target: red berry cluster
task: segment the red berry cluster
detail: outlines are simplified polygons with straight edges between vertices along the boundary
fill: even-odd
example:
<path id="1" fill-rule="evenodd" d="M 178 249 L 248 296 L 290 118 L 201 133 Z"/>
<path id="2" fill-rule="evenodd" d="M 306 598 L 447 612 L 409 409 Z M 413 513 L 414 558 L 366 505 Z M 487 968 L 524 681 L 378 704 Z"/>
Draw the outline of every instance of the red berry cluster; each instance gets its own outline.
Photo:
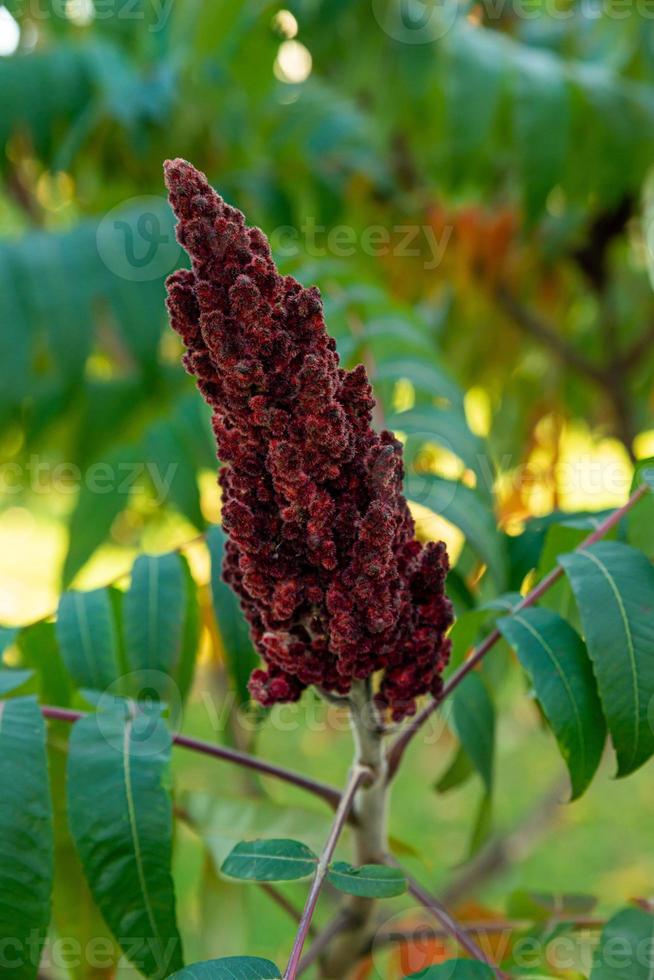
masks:
<path id="1" fill-rule="evenodd" d="M 221 469 L 224 527 L 229 537 L 223 575 L 238 595 L 266 667 L 253 672 L 249 690 L 263 704 L 296 700 L 309 684 L 344 695 L 355 681 L 382 670 L 377 698 L 398 719 L 415 712 L 415 697 L 438 692 L 450 649 L 445 633 L 452 621 L 451 606 L 443 591 L 448 562 L 444 544 L 419 544 L 402 490 L 403 465 L 400 445 L 390 432 L 375 433 L 370 425 L 374 401 L 363 365 L 349 372 L 340 368 L 334 340 L 325 331 L 320 294 L 277 272 L 266 238 L 258 228 L 247 228 L 242 213 L 225 203 L 196 169 L 179 158 L 164 166 L 170 201 L 178 220 L 177 238 L 192 259 L 192 271 L 178 270 L 167 281 L 170 321 L 187 346 L 183 362 L 211 407 Z"/>

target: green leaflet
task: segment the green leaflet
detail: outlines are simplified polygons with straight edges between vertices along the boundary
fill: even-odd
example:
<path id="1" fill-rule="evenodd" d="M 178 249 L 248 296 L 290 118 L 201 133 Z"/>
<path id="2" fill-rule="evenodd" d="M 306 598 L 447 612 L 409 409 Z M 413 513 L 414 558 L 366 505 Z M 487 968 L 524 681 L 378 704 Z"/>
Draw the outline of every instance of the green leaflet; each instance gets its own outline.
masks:
<path id="1" fill-rule="evenodd" d="M 231 588 L 222 580 L 222 569 L 226 539 L 226 535 L 220 526 L 213 526 L 206 537 L 211 559 L 211 588 L 214 610 L 230 675 L 241 703 L 249 701 L 248 683 L 251 673 L 259 664 L 259 658 L 252 644 L 248 625 L 237 597 Z"/>
<path id="2" fill-rule="evenodd" d="M 53 868 L 53 835 L 51 806 L 45 746 L 45 728 L 40 709 L 34 698 L 26 697 L 0 702 L 0 868 L 0 937 L 14 940 L 3 947 L 2 956 L 8 959 L 0 964 L 0 972 L 17 980 L 33 980 L 37 974 L 41 951 L 49 923 Z"/>
<path id="3" fill-rule="evenodd" d="M 406 880 L 402 872 L 397 868 L 381 865 L 367 865 L 356 867 L 344 862 L 335 862 L 331 867 L 328 876 L 328 880 L 333 886 L 350 895 L 380 899 L 395 897 L 406 892 L 407 886 Z"/>
<path id="4" fill-rule="evenodd" d="M 181 944 L 175 919 L 175 900 L 170 868 L 172 840 L 172 805 L 167 785 L 171 743 L 169 732 L 160 717 L 151 712 L 135 712 L 133 706 L 119 705 L 115 709 L 85 717 L 74 726 L 70 740 L 68 771 L 68 804 L 70 827 L 93 897 L 126 955 L 146 976 L 161 980 L 183 963 Z"/>
<path id="5" fill-rule="evenodd" d="M 62 657 L 71 676 L 78 687 L 104 691 L 115 682 L 119 674 L 116 632 L 108 589 L 99 589 L 91 592 L 72 591 L 63 594 L 60 600 L 57 617 L 57 637 Z"/>
<path id="6" fill-rule="evenodd" d="M 645 555 L 625 544 L 605 541 L 580 551 L 561 556 L 560 561 L 568 576 L 580 611 L 587 648 L 593 664 L 604 712 L 618 759 L 618 776 L 625 776 L 637 769 L 654 753 L 654 729 L 652 714 L 654 702 L 654 568 Z"/>
<path id="7" fill-rule="evenodd" d="M 318 859 L 311 849 L 300 842 L 286 839 L 259 840 L 242 842 L 234 847 L 222 866 L 222 872 L 231 877 L 243 880 L 275 882 L 296 880 L 307 877 L 314 873 Z"/>
<path id="8" fill-rule="evenodd" d="M 288 839 L 261 839 L 240 842 L 232 850 L 222 865 L 223 874 L 240 880 L 263 882 L 274 882 L 300 880 L 314 874 L 318 864 L 318 857 L 309 847 L 299 841 Z M 333 887 L 352 895 L 374 898 L 385 898 L 403 894 L 406 890 L 406 881 L 402 872 L 397 868 L 380 865 L 368 865 L 356 867 L 344 862 L 336 862 L 329 867 L 328 878 Z"/>
<path id="9" fill-rule="evenodd" d="M 466 677 L 453 694 L 452 721 L 458 737 L 466 753 L 481 776 L 486 792 L 491 794 L 493 783 L 495 730 L 495 709 L 486 685 L 478 672 L 473 671 Z"/>
<path id="10" fill-rule="evenodd" d="M 161 555 L 140 555 L 133 565 L 131 586 L 124 599 L 124 628 L 127 658 L 131 669 L 135 671 L 153 671 L 171 675 L 178 665 L 181 652 L 185 610 L 186 586 L 181 557 L 174 552 Z"/>
<path id="11" fill-rule="evenodd" d="M 244 956 L 212 960 L 195 964 L 181 970 L 172 975 L 168 980 L 280 980 L 281 974 L 276 966 L 270 961 L 258 958 Z"/>
<path id="12" fill-rule="evenodd" d="M 483 440 L 470 431 L 463 411 L 427 405 L 421 405 L 405 412 L 397 413 L 386 420 L 387 427 L 394 431 L 402 432 L 419 445 L 426 442 L 434 442 L 442 446 L 460 458 L 466 466 L 476 474 L 479 486 L 488 492 L 487 482 L 493 475 L 484 471 L 485 448 Z"/>
<path id="13" fill-rule="evenodd" d="M 405 480 L 405 491 L 409 499 L 425 506 L 460 528 L 471 546 L 488 566 L 498 590 L 503 591 L 507 575 L 507 559 L 505 542 L 496 527 L 494 517 L 486 501 L 474 490 L 461 483 L 449 480 L 426 473 L 409 473 Z"/>
<path id="14" fill-rule="evenodd" d="M 654 973 L 654 915 L 641 909 L 631 908 L 621 911 L 610 920 L 602 932 L 599 946 L 595 953 L 591 975 L 591 980 L 651 980 Z"/>
<path id="15" fill-rule="evenodd" d="M 16 690 L 24 685 L 33 677 L 34 673 L 32 670 L 11 669 L 0 669 L 0 696 L 8 694 Z"/>
<path id="16" fill-rule="evenodd" d="M 497 624 L 504 637 L 514 648 L 522 665 L 531 678 L 537 696 L 556 737 L 570 773 L 573 800 L 578 798 L 588 786 L 600 763 L 606 736 L 606 726 L 591 664 L 582 640 L 571 626 L 556 613 L 546 609 L 528 608 L 500 620 Z"/>
<path id="17" fill-rule="evenodd" d="M 67 587 L 78 572 L 109 535 L 112 524 L 118 515 L 128 507 L 133 487 L 134 468 L 138 465 L 137 452 L 132 446 L 113 449 L 98 465 L 101 469 L 101 492 L 97 492 L 92 479 L 83 479 L 76 505 L 70 519 L 70 542 L 62 574 L 63 585 Z"/>

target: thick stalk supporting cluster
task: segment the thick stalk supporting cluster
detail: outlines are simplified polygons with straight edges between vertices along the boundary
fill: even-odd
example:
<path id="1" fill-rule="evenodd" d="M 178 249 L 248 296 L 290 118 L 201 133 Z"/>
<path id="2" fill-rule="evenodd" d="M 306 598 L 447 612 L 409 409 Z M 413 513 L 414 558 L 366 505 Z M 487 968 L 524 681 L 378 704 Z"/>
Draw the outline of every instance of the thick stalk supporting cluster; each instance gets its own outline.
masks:
<path id="1" fill-rule="evenodd" d="M 355 684 L 350 693 L 351 722 L 355 745 L 355 765 L 366 767 L 372 774 L 372 779 L 360 785 L 354 800 L 353 813 L 355 820 L 353 831 L 354 839 L 353 863 L 357 866 L 385 863 L 388 851 L 387 822 L 388 798 L 387 762 L 383 744 L 383 731 L 372 696 L 369 682 L 360 681 Z M 369 945 L 374 929 L 374 900 L 350 895 L 346 900 L 340 916 L 341 927 L 325 949 L 320 959 L 320 975 L 323 980 L 343 980 L 359 956 Z"/>

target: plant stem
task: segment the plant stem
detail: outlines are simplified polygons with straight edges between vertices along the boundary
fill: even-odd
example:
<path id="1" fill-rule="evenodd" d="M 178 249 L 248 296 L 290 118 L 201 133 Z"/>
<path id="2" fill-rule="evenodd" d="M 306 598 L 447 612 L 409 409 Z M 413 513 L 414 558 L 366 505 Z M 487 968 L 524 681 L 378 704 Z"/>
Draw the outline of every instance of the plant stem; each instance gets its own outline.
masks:
<path id="1" fill-rule="evenodd" d="M 445 684 L 440 695 L 436 697 L 417 714 L 412 722 L 397 738 L 390 748 L 388 755 L 388 781 L 394 778 L 407 747 L 424 724 L 463 680 L 484 658 L 501 637 L 500 631 L 496 627 L 454 673 Z M 649 490 L 648 484 L 642 484 L 630 497 L 628 501 L 610 515 L 589 535 L 580 544 L 575 550 L 582 550 L 595 544 L 614 528 L 621 520 Z M 535 604 L 564 573 L 563 568 L 558 564 L 551 572 L 542 579 L 507 615 L 513 614 Z"/>
<path id="2" fill-rule="evenodd" d="M 361 786 L 354 800 L 353 812 L 355 816 L 353 864 L 358 867 L 368 864 L 383 864 L 388 850 L 387 833 L 388 788 L 383 729 L 373 699 L 370 680 L 354 683 L 350 693 L 351 723 L 355 746 L 355 765 L 363 765 L 373 774 L 372 780 Z M 341 980 L 370 940 L 375 902 L 369 898 L 351 896 L 346 899 L 341 910 L 341 926 L 325 945 L 320 960 L 320 975 L 323 980 Z"/>
<path id="3" fill-rule="evenodd" d="M 371 775 L 370 768 L 356 764 L 352 769 L 335 816 L 330 833 L 320 858 L 300 922 L 286 971 L 283 980 L 296 980 L 300 961 L 322 886 L 324 882 L 339 839 L 354 801 L 358 789 Z"/>
<path id="4" fill-rule="evenodd" d="M 334 809 L 339 807 L 341 796 L 337 788 L 238 750 L 200 740 L 178 733 L 172 733 L 172 741 L 176 745 L 201 754 L 210 756 L 277 779 L 304 790 L 322 799 Z M 52 706 L 41 705 L 41 712 L 45 718 L 73 723 L 86 716 L 87 712 Z"/>

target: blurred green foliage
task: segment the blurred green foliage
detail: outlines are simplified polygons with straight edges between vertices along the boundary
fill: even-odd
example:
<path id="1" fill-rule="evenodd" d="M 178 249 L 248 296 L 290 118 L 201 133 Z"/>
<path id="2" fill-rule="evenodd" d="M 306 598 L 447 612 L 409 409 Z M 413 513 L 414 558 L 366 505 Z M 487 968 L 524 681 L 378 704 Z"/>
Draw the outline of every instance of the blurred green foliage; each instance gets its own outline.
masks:
<path id="1" fill-rule="evenodd" d="M 584 536 L 595 518 L 563 512 L 595 510 L 626 499 L 635 459 L 653 454 L 654 234 L 654 18 L 636 2 L 447 2 L 434 6 L 399 0 L 173 0 L 4 0 L 20 28 L 20 46 L 0 60 L 0 438 L 4 490 L 0 515 L 19 505 L 40 510 L 67 528 L 56 578 L 67 587 L 107 541 L 134 553 L 154 528 L 167 549 L 170 528 L 190 539 L 216 520 L 215 456 L 208 414 L 180 365 L 180 348 L 165 323 L 164 279 L 184 261 L 163 192 L 161 164 L 166 157 L 186 156 L 269 237 L 281 268 L 321 287 L 328 325 L 348 366 L 363 360 L 373 377 L 381 420 L 403 435 L 409 466 L 407 488 L 423 534 L 442 533 L 429 514 L 439 512 L 460 531 L 449 588 L 460 616 L 453 643 L 459 660 L 488 626 L 488 603 L 545 572 Z M 629 783 L 633 806 L 623 815 L 625 834 L 615 834 L 615 813 L 624 809 L 625 791 L 603 779 L 571 812 L 564 830 L 517 866 L 504 863 L 502 887 L 480 875 L 480 892 L 495 901 L 511 887 L 594 888 L 604 901 L 647 887 L 648 772 Z M 400 807 L 392 819 L 397 850 L 443 888 L 460 879 L 451 862 L 470 846 L 470 825 L 479 812 L 473 851 L 489 834 L 490 788 L 478 811 L 479 779 L 449 730 L 443 730 L 437 749 L 426 743 L 400 781 L 400 794 L 426 778 L 448 792 L 415 813 Z M 181 822 L 175 842 L 175 873 L 189 957 L 247 950 L 265 955 L 287 949 L 291 924 L 256 892 L 245 896 L 220 879 L 198 836 Z M 529 820 L 535 796 L 545 811 L 556 767 L 545 750 L 538 712 L 522 699 L 518 710 L 497 715 L 497 757 L 484 739 L 481 771 L 494 776 L 495 821 L 504 830 Z M 54 922 L 57 933 L 104 934 L 87 894 L 62 813 L 64 733 L 50 751 L 58 867 Z M 199 805 L 214 770 L 186 760 L 177 773 L 181 799 L 202 828 L 209 852 L 253 828 L 252 803 L 235 777 L 220 798 Z M 211 674 L 221 695 L 229 684 L 245 698 L 242 625 L 232 608 L 218 626 L 191 589 L 176 678 L 186 696 L 199 633 L 232 675 Z M 38 670 L 41 697 L 61 705 L 76 699 L 60 658 L 53 623 L 40 623 L 20 637 L 22 662 Z M 291 736 L 258 717 L 270 755 L 286 760 L 290 736 L 301 762 L 340 779 L 346 761 L 341 738 L 331 731 Z M 486 730 L 495 732 L 495 710 L 524 690 L 504 644 L 486 666 L 480 690 L 492 692 Z M 619 535 L 652 556 L 651 501 L 645 501 Z M 285 789 L 265 804 L 313 834 L 319 819 L 288 807 L 296 799 Z M 571 591 L 562 583 L 547 601 L 579 627 Z M 216 737 L 204 706 L 190 704 L 191 725 Z M 85 652 L 70 622 L 65 657 L 77 665 Z M 56 975 L 95 979 L 114 975 L 65 966 Z M 170 557 L 178 586 L 187 582 L 188 568 Z M 114 590 L 100 601 L 120 611 L 123 595 Z M 427 841 L 420 859 L 412 849 L 414 839 Z M 220 552 L 219 530 L 210 531 L 212 550 Z M 226 740 L 252 741 L 235 727 Z M 223 591 L 213 568 L 215 607 Z M 126 658 L 111 636 L 111 658 Z M 595 837 L 581 832 L 593 820 Z"/>

